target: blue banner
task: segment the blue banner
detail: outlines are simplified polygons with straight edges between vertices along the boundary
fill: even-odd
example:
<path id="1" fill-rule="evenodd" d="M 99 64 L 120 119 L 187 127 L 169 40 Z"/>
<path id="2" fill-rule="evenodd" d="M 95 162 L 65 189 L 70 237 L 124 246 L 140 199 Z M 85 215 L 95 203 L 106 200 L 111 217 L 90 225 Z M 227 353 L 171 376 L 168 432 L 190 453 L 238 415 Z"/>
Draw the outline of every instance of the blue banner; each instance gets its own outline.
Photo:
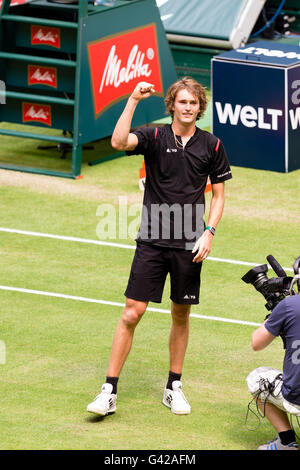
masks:
<path id="1" fill-rule="evenodd" d="M 284 172 L 286 170 L 285 147 L 285 72 L 283 68 L 268 67 L 252 64 L 222 60 L 213 60 L 212 66 L 213 118 L 213 133 L 222 140 L 226 148 L 231 165 Z"/>

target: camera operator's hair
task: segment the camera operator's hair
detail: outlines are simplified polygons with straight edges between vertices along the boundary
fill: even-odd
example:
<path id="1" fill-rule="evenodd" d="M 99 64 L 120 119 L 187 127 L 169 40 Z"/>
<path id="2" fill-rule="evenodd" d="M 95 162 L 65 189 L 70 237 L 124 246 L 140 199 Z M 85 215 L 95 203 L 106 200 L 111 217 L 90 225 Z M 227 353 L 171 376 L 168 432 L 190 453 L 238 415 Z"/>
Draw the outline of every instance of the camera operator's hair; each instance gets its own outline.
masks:
<path id="1" fill-rule="evenodd" d="M 199 112 L 197 116 L 197 120 L 203 115 L 206 109 L 207 105 L 207 100 L 205 90 L 203 86 L 191 77 L 186 76 L 181 79 L 177 81 L 171 86 L 167 92 L 165 99 L 165 103 L 167 110 L 173 118 L 174 113 L 172 109 L 177 95 L 178 91 L 185 89 L 188 91 L 199 100 L 200 107 Z"/>

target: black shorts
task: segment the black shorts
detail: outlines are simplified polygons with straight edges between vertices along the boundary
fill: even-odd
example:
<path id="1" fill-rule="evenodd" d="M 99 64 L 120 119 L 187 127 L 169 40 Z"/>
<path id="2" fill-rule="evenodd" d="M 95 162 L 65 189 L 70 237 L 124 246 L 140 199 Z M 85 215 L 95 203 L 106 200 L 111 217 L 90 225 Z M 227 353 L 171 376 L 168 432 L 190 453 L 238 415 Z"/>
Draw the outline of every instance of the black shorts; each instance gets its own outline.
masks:
<path id="1" fill-rule="evenodd" d="M 173 302 L 180 304 L 199 304 L 200 278 L 202 263 L 192 263 L 195 254 L 190 251 L 175 249 L 171 249 L 144 243 L 138 243 L 133 260 L 127 288 L 124 295 L 128 298 L 141 301 L 150 301 L 160 303 L 161 301 L 166 278 L 168 273 L 170 274 L 171 293 L 170 297 Z"/>

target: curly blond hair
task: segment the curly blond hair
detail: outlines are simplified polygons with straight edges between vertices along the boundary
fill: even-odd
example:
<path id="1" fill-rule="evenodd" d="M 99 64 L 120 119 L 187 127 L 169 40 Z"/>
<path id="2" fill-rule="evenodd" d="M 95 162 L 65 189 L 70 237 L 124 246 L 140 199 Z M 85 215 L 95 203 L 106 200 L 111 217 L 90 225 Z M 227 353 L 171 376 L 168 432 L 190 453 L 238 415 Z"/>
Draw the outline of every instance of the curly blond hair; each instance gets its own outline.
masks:
<path id="1" fill-rule="evenodd" d="M 167 92 L 165 99 L 165 104 L 167 112 L 173 117 L 174 113 L 172 109 L 177 95 L 178 91 L 185 89 L 188 91 L 199 100 L 200 107 L 199 112 L 197 116 L 197 120 L 201 118 L 206 110 L 207 104 L 207 99 L 205 89 L 203 86 L 191 77 L 185 76 L 174 83 L 170 87 Z"/>

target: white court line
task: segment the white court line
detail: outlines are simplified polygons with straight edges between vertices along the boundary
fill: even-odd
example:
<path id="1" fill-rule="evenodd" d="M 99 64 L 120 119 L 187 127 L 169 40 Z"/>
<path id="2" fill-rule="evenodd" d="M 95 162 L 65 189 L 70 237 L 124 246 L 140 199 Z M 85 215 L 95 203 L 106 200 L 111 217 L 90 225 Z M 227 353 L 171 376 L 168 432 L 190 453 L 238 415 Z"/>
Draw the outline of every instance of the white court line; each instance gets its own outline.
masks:
<path id="1" fill-rule="evenodd" d="M 86 298 L 87 297 L 74 296 L 58 293 L 48 292 L 36 290 L 20 288 L 0 285 L 0 290 L 17 292 L 37 295 L 53 297 L 86 302 L 94 303 L 111 306 L 124 308 L 124 303 L 107 301 L 98 299 Z M 241 325 L 260 326 L 260 323 L 256 323 L 240 320 L 231 319 L 219 317 L 202 315 L 194 313 L 191 313 L 190 316 L 196 318 L 200 319 L 211 320 L 229 323 L 239 324 Z M 170 314 L 170 310 L 148 307 L 146 310 L 156 312 Z"/>
<path id="2" fill-rule="evenodd" d="M 109 246 L 119 248 L 131 249 L 133 250 L 137 247 L 134 245 L 130 245 L 122 244 L 111 242 L 96 240 L 67 236 L 57 235 L 45 233 L 13 229 L 2 227 L 0 227 L 0 231 L 4 232 L 20 234 L 23 235 L 41 237 L 55 239 L 68 241 L 84 243 L 99 245 L 104 246 Z M 265 263 L 254 263 L 236 260 L 214 257 L 208 256 L 207 260 L 247 266 L 256 266 Z M 292 268 L 282 268 L 286 271 L 290 271 L 293 272 Z"/>
<path id="3" fill-rule="evenodd" d="M 50 234 L 46 233 L 27 231 L 0 227 L 0 231 L 4 232 L 13 233 L 24 235 L 40 237 L 55 239 L 68 241 L 77 242 L 107 246 L 111 246 L 121 248 L 131 249 L 135 249 L 135 245 L 128 245 L 109 242 L 75 237 Z"/>

